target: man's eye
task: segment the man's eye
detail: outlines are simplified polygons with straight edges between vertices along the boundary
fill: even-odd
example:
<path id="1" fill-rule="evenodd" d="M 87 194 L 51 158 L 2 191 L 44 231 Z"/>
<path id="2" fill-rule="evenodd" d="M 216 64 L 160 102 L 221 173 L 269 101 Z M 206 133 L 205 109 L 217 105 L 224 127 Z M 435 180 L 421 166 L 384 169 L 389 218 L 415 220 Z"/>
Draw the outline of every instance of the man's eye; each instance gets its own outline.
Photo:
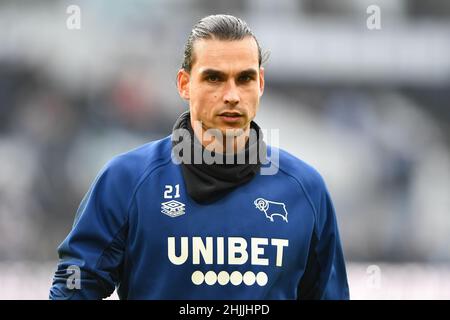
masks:
<path id="1" fill-rule="evenodd" d="M 253 78 L 247 75 L 243 76 L 242 75 L 239 79 L 239 81 L 244 83 L 247 82 L 251 81 Z"/>
<path id="2" fill-rule="evenodd" d="M 214 75 L 211 75 L 207 77 L 207 80 L 210 82 L 217 82 L 219 81 L 219 77 Z"/>

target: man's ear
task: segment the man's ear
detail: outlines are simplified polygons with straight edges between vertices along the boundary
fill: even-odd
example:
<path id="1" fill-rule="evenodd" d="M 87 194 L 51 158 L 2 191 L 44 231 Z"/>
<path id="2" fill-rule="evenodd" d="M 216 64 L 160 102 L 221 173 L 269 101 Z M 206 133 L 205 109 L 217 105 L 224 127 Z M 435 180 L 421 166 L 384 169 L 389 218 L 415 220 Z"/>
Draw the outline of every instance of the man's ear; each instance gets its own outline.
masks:
<path id="1" fill-rule="evenodd" d="M 180 97 L 186 100 L 190 99 L 189 93 L 190 79 L 190 74 L 185 70 L 184 69 L 180 69 L 177 74 L 177 86 Z"/>
<path id="2" fill-rule="evenodd" d="M 261 97 L 263 95 L 265 82 L 264 77 L 264 68 L 262 67 L 260 67 L 259 78 L 260 95 L 259 96 Z"/>

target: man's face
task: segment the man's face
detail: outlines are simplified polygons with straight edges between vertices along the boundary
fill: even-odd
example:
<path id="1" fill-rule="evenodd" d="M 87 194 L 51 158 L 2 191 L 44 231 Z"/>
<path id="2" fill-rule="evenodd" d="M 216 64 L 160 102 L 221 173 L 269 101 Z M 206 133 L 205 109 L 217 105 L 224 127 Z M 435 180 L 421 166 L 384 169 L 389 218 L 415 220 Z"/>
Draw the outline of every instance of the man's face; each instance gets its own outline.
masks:
<path id="1" fill-rule="evenodd" d="M 257 43 L 252 37 L 247 37 L 241 40 L 231 41 L 225 41 L 209 39 L 196 41 L 193 48 L 194 60 L 190 74 L 181 69 L 178 74 L 178 88 L 181 97 L 190 102 L 191 121 L 201 121 L 204 130 L 215 128 L 220 129 L 224 134 L 227 129 L 240 129 L 247 130 L 250 123 L 254 118 L 258 109 L 260 97 L 262 96 L 264 87 L 264 69 L 259 67 Z"/>

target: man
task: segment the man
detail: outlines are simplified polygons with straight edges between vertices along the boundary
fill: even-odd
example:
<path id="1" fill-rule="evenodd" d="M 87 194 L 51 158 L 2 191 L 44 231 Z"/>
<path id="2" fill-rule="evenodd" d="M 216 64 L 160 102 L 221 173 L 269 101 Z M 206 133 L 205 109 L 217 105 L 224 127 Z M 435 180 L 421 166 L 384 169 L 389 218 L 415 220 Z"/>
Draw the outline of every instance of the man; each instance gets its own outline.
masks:
<path id="1" fill-rule="evenodd" d="M 108 296 L 117 288 L 120 299 L 349 299 L 345 267 L 333 205 L 322 178 L 313 168 L 284 151 L 265 145 L 260 128 L 253 122 L 264 88 L 264 70 L 261 66 L 261 50 L 255 37 L 243 20 L 227 15 L 207 16 L 195 25 L 186 44 L 183 65 L 177 76 L 178 90 L 181 97 L 189 102 L 189 112 L 183 113 L 176 123 L 172 136 L 148 144 L 115 158 L 103 169 L 82 201 L 72 230 L 58 249 L 60 260 L 50 292 L 51 299 L 96 299 Z"/>

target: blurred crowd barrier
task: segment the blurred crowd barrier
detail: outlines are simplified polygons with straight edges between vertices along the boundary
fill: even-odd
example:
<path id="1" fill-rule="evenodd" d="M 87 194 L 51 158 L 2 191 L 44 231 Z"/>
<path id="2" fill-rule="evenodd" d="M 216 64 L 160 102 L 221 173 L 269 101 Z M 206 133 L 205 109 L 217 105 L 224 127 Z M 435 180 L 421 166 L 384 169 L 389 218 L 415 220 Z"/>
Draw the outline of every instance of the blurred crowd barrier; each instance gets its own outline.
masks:
<path id="1" fill-rule="evenodd" d="M 404 300 L 429 299 L 446 300 L 450 299 L 450 264 L 439 264 L 431 265 L 415 263 L 374 263 L 349 263 L 347 267 L 351 300 Z M 47 300 L 56 262 L 38 263 L 34 261 L 11 263 L 0 263 L 0 300 Z M 107 299 L 115 300 L 119 298 L 116 291 Z"/>

